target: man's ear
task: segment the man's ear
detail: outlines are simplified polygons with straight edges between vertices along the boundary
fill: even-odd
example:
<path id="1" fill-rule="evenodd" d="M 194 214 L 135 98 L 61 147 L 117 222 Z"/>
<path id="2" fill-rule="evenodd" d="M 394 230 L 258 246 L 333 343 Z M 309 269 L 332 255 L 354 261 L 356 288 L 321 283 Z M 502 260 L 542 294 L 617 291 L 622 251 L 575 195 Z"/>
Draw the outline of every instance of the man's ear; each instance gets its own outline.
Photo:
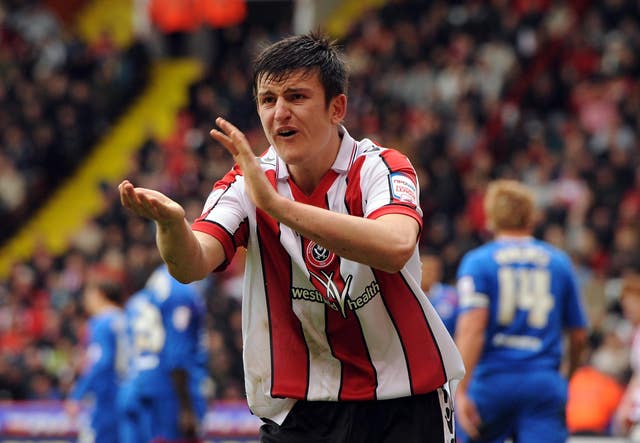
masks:
<path id="1" fill-rule="evenodd" d="M 347 96 L 344 94 L 339 94 L 339 95 L 331 99 L 330 106 L 329 104 L 331 119 L 332 124 L 340 124 L 344 119 L 346 115 L 347 107 Z"/>

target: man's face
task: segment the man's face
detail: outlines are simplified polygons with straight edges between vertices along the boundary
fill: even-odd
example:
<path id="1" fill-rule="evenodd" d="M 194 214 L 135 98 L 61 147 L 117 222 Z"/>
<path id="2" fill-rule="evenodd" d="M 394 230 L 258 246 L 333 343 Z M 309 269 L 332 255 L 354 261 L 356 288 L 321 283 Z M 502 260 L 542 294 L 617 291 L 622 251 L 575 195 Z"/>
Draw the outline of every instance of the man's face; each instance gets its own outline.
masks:
<path id="1" fill-rule="evenodd" d="M 314 164 L 314 159 L 323 158 L 333 148 L 337 153 L 337 146 L 331 146 L 336 139 L 336 125 L 342 120 L 346 106 L 346 96 L 333 97 L 327 107 L 324 88 L 320 81 L 318 71 L 293 71 L 278 82 L 262 77 L 258 78 L 257 91 L 257 110 L 267 139 L 276 149 L 281 158 L 289 165 Z"/>
<path id="2" fill-rule="evenodd" d="M 97 312 L 99 301 L 101 296 L 98 288 L 90 284 L 87 288 L 85 288 L 83 296 L 84 296 L 84 307 L 86 311 L 89 315 L 93 315 Z"/>

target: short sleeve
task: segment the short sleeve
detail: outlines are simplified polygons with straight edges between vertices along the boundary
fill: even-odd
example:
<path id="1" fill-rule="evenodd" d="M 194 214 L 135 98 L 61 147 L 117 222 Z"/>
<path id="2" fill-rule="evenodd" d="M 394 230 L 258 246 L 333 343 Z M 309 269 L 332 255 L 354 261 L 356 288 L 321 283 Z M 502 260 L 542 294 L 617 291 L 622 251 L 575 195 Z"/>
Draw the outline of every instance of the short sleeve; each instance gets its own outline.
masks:
<path id="1" fill-rule="evenodd" d="M 234 169 L 228 173 L 225 177 L 215 184 L 205 203 L 202 215 L 192 223 L 192 230 L 207 233 L 220 241 L 224 248 L 227 263 L 231 262 L 238 246 L 246 246 L 248 237 L 247 217 L 248 218 L 246 197 L 244 191 L 244 181 L 238 170 Z"/>
<path id="2" fill-rule="evenodd" d="M 478 259 L 477 254 L 469 253 L 463 259 L 459 267 L 457 277 L 457 289 L 459 297 L 459 308 L 462 312 L 477 308 L 484 308 L 489 306 L 489 290 L 485 279 L 482 274 L 481 267 L 478 266 Z"/>
<path id="3" fill-rule="evenodd" d="M 399 152 L 391 149 L 384 149 L 376 156 L 370 155 L 362 167 L 360 181 L 363 196 L 364 216 L 368 218 L 377 218 L 383 215 L 391 213 L 405 214 L 415 219 L 422 229 L 423 221 L 423 214 L 419 204 L 419 186 L 416 173 L 408 158 Z"/>

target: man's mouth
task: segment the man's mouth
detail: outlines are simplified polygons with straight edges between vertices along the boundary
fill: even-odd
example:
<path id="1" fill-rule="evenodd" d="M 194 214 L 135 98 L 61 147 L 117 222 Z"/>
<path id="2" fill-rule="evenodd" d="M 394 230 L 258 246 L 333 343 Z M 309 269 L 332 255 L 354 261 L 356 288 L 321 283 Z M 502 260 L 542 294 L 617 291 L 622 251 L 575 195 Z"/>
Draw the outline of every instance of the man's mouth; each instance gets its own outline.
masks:
<path id="1" fill-rule="evenodd" d="M 282 129 L 284 130 L 280 130 L 277 132 L 277 136 L 286 138 L 291 137 L 296 134 L 297 134 L 297 131 L 296 130 L 288 129 Z"/>

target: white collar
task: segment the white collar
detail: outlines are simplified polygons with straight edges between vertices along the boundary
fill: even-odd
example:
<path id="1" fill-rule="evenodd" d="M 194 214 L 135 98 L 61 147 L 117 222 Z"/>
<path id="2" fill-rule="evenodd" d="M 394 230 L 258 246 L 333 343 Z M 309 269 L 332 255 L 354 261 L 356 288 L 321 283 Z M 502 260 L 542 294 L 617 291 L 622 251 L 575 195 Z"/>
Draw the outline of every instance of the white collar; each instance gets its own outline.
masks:
<path id="1" fill-rule="evenodd" d="M 341 124 L 338 129 L 342 137 L 338 153 L 331 169 L 339 173 L 343 173 L 349 170 L 354 160 L 357 145 L 356 141 L 352 138 L 344 127 Z M 290 175 L 287 167 L 284 161 L 277 154 L 277 152 L 273 146 L 270 146 L 270 150 L 276 155 L 276 176 L 278 180 L 286 180 Z"/>

